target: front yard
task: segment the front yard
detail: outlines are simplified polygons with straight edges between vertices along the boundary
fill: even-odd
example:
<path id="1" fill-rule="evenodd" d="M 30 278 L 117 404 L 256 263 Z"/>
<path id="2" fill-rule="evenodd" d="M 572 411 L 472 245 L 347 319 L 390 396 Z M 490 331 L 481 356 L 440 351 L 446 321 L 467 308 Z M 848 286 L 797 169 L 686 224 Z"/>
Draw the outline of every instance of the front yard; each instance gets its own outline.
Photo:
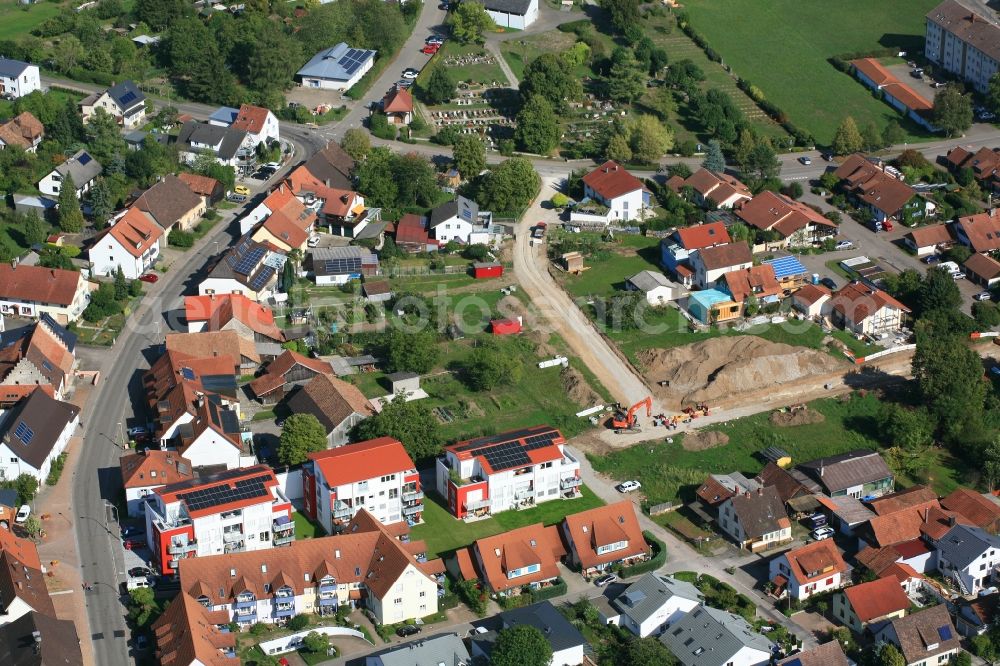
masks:
<path id="1" fill-rule="evenodd" d="M 552 500 L 528 509 L 502 512 L 491 518 L 467 523 L 457 519 L 449 514 L 440 497 L 435 493 L 428 492 L 425 498 L 424 522 L 411 530 L 411 539 L 427 541 L 427 556 L 431 558 L 448 554 L 459 548 L 469 545 L 478 539 L 539 522 L 549 526 L 558 523 L 567 515 L 598 507 L 605 504 L 584 484 L 581 488 L 582 497 L 571 500 Z"/>

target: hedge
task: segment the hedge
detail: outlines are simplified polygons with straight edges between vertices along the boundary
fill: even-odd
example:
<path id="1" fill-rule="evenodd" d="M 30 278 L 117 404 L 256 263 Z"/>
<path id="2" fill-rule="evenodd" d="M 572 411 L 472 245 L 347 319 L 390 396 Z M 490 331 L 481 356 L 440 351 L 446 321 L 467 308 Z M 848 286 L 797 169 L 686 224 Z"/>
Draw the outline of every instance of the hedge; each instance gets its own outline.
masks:
<path id="1" fill-rule="evenodd" d="M 665 565 L 666 562 L 667 552 L 665 544 L 648 531 L 643 531 L 644 538 L 651 547 L 653 551 L 653 556 L 647 561 L 634 565 L 626 567 L 622 567 L 620 573 L 620 577 L 630 577 L 654 571 Z"/>
<path id="2" fill-rule="evenodd" d="M 532 603 L 561 596 L 567 593 L 567 583 L 559 577 L 556 582 L 547 587 L 532 591 L 530 595 L 532 598 Z"/>

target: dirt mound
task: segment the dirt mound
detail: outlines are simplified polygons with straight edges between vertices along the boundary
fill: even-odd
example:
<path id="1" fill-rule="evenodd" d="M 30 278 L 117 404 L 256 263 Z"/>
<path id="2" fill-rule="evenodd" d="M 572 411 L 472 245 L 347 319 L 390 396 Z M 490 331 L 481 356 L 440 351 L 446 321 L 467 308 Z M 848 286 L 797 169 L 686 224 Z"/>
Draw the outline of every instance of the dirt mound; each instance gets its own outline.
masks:
<path id="1" fill-rule="evenodd" d="M 825 421 L 825 417 L 821 412 L 808 408 L 792 411 L 775 411 L 770 416 L 770 422 L 776 426 L 783 427 L 813 424 Z"/>
<path id="2" fill-rule="evenodd" d="M 657 390 L 658 397 L 666 402 L 684 406 L 705 403 L 709 405 L 732 404 L 748 394 L 809 379 L 814 376 L 835 373 L 846 368 L 845 362 L 823 352 L 769 341 L 756 336 L 723 336 L 668 350 L 650 349 L 639 353 L 638 357 L 650 385 L 657 386 L 664 381 L 668 383 Z"/>
<path id="3" fill-rule="evenodd" d="M 582 407 L 591 407 L 602 403 L 602 398 L 593 390 L 579 371 L 572 367 L 566 367 L 561 371 L 560 376 L 565 390 L 567 394 L 573 402 Z"/>
<path id="4" fill-rule="evenodd" d="M 685 434 L 681 443 L 684 449 L 690 451 L 699 451 L 709 449 L 728 444 L 730 440 L 729 436 L 724 433 L 717 431 L 696 431 Z"/>

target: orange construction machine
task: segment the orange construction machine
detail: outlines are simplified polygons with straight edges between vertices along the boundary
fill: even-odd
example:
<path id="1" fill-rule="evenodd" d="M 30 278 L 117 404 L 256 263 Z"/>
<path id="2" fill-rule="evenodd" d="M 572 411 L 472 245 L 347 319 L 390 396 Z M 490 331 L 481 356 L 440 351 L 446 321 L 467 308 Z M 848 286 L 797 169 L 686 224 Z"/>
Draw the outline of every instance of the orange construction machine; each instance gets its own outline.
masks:
<path id="1" fill-rule="evenodd" d="M 647 418 L 651 417 L 652 403 L 651 397 L 647 396 L 645 399 L 640 401 L 631 407 L 626 411 L 622 409 L 618 409 L 613 416 L 610 424 L 616 433 L 631 432 L 641 432 L 641 428 L 638 427 L 636 412 L 644 406 L 646 409 L 646 414 Z"/>

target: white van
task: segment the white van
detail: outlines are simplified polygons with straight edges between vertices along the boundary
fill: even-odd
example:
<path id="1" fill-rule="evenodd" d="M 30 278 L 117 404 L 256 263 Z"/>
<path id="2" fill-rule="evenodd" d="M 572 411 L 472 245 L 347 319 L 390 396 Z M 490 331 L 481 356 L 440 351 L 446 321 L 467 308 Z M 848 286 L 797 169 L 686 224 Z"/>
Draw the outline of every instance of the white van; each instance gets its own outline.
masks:
<path id="1" fill-rule="evenodd" d="M 937 263 L 937 267 L 945 271 L 951 275 L 954 275 L 961 272 L 960 268 L 955 262 L 951 261 L 942 262 L 938 264 Z"/>
<path id="2" fill-rule="evenodd" d="M 31 509 L 29 505 L 25 504 L 20 507 L 16 514 L 15 519 L 15 524 L 21 524 L 25 523 L 31 513 Z"/>

